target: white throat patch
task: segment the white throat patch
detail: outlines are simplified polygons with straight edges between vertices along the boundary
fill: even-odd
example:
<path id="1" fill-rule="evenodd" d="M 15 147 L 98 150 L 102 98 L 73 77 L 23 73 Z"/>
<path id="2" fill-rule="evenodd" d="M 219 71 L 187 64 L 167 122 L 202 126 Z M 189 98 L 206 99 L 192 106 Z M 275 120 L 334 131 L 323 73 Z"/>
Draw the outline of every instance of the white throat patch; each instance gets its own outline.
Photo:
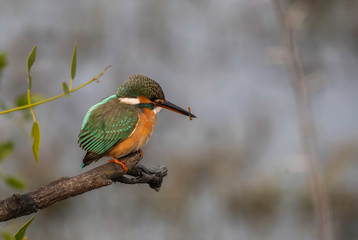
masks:
<path id="1" fill-rule="evenodd" d="M 153 110 L 155 114 L 157 114 L 163 109 L 160 107 L 155 107 Z"/>
<path id="2" fill-rule="evenodd" d="M 135 98 L 119 98 L 120 102 L 127 103 L 125 104 L 135 105 L 140 103 L 139 99 Z"/>

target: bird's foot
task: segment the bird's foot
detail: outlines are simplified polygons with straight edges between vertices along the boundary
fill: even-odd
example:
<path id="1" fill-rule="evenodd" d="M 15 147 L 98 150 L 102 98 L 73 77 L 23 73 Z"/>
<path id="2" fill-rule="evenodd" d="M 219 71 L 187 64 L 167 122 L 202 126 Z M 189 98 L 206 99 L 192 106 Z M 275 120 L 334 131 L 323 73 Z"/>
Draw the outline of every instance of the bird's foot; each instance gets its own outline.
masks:
<path id="1" fill-rule="evenodd" d="M 128 169 L 126 165 L 121 161 L 116 158 L 109 160 L 109 162 L 113 162 L 118 164 L 121 165 L 123 169 L 125 174 L 128 172 Z"/>
<path id="2" fill-rule="evenodd" d="M 141 149 L 139 149 L 139 151 L 141 159 L 143 159 L 143 153 Z"/>

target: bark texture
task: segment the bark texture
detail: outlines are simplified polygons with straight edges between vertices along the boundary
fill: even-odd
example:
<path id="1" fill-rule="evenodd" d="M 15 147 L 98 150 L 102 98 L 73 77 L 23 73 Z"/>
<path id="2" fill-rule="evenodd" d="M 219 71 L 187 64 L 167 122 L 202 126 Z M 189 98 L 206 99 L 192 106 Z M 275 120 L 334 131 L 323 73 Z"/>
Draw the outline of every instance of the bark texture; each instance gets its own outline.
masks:
<path id="1" fill-rule="evenodd" d="M 50 183 L 47 186 L 36 189 L 35 191 L 20 195 L 19 193 L 0 201 L 0 221 L 5 221 L 22 216 L 37 212 L 39 209 L 43 209 L 57 202 L 95 189 L 110 185 L 115 182 L 119 182 L 127 184 L 132 184 L 147 183 L 154 190 L 159 191 L 163 179 L 167 174 L 167 169 L 163 165 L 154 169 L 149 169 L 141 165 L 137 165 L 141 158 L 139 152 L 120 159 L 125 163 L 128 168 L 128 173 L 124 176 L 124 170 L 119 164 L 113 163 L 108 163 L 73 177 L 63 177 Z"/>

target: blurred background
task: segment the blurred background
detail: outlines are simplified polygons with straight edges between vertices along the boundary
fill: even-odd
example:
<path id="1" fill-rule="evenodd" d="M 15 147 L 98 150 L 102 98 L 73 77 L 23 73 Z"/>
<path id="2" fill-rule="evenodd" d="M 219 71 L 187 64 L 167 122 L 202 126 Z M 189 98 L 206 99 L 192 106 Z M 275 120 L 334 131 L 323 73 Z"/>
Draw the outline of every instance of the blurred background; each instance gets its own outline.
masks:
<path id="1" fill-rule="evenodd" d="M 292 85 L 293 76 L 288 70 L 277 11 L 269 0 L 228 0 L 212 1 L 192 0 L 102 1 L 88 0 L 84 1 L 2 0 L 0 10 L 0 52 L 6 53 L 7 65 L 2 71 L 0 81 L 0 98 L 3 109 L 15 106 L 17 98 L 26 92 L 26 59 L 34 44 L 37 44 L 37 58 L 32 70 L 32 92 L 51 97 L 62 93 L 62 82 L 70 80 L 70 65 L 74 43 L 77 42 L 77 73 L 74 83 L 75 87 L 98 75 L 107 65 L 113 65 L 100 79 L 100 83 L 93 83 L 71 95 L 70 99 L 62 98 L 35 108 L 42 135 L 38 166 L 32 156 L 31 119 L 26 120 L 26 111 L 0 116 L 0 142 L 14 148 L 0 160 L 0 176 L 11 176 L 25 183 L 26 187 L 0 181 L 0 198 L 4 199 L 14 193 L 26 193 L 64 176 L 74 176 L 106 162 L 102 160 L 86 169 L 79 170 L 84 153 L 78 146 L 77 138 L 83 117 L 90 107 L 103 98 L 114 93 L 117 87 L 132 74 L 143 74 L 160 82 L 168 100 L 184 108 L 190 106 L 197 119 L 190 121 L 185 117 L 163 110 L 158 117 L 155 131 L 147 145 L 143 148 L 144 158 L 141 163 L 150 167 L 166 165 L 169 171 L 159 194 L 145 185 L 114 184 L 58 203 L 38 212 L 26 235 L 30 239 L 174 239 L 317 239 L 317 230 L 301 144 L 294 92 Z M 297 1 L 281 0 L 282 4 L 294 18 L 294 27 L 297 45 L 309 86 L 317 133 L 319 162 L 326 181 L 336 239 L 358 239 L 358 174 L 358 109 L 355 105 L 358 101 L 358 0 L 311 0 Z M 0 224 L 0 232 L 15 233 L 31 216 L 26 216 Z"/>

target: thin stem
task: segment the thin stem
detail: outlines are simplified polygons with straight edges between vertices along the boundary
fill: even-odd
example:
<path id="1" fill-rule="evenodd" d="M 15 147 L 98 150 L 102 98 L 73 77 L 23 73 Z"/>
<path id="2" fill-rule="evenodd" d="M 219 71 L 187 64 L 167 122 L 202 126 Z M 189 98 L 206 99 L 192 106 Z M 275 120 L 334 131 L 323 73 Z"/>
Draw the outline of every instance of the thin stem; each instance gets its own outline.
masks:
<path id="1" fill-rule="evenodd" d="M 71 77 L 70 82 L 69 90 L 71 93 L 73 80 Z"/>
<path id="2" fill-rule="evenodd" d="M 0 115 L 12 112 L 29 108 L 48 102 L 52 101 L 61 97 L 65 96 L 65 94 L 64 93 L 57 96 L 46 99 L 38 102 L 29 104 L 22 106 L 10 109 L 0 112 Z M 95 81 L 101 77 L 111 66 L 110 64 L 109 66 L 104 69 L 101 73 L 87 82 L 83 84 L 76 88 L 70 90 L 71 93 L 76 91 Z"/>
<path id="3" fill-rule="evenodd" d="M 29 104 L 31 104 L 30 89 L 28 89 L 27 94 L 28 105 Z M 36 118 L 32 107 L 30 107 L 30 109 L 34 122 L 36 122 Z"/>

